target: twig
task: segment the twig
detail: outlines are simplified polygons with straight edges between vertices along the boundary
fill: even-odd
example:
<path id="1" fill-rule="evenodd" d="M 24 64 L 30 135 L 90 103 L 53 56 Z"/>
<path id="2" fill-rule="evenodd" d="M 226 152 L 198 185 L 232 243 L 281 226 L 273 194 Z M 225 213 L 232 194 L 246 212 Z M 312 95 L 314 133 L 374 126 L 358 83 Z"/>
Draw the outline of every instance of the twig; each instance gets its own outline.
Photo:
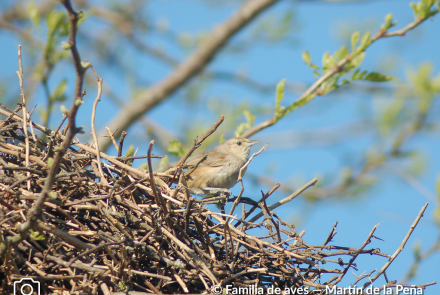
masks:
<path id="1" fill-rule="evenodd" d="M 248 273 L 253 273 L 255 272 L 260 273 L 264 273 L 268 271 L 268 269 L 266 268 L 256 268 L 254 269 L 249 269 L 241 272 L 229 277 L 222 282 L 222 285 L 224 285 L 228 282 L 235 279 L 240 276 L 244 275 Z"/>
<path id="2" fill-rule="evenodd" d="M 123 146 L 125 135 L 126 137 L 127 133 L 126 131 L 122 131 L 119 142 L 119 148 L 117 149 L 118 151 L 118 157 L 121 157 L 122 155 Z"/>
<path id="3" fill-rule="evenodd" d="M 93 248 L 93 246 L 85 243 L 71 235 L 57 228 L 45 225 L 43 222 L 39 221 L 36 225 L 36 229 L 48 232 L 49 233 L 53 234 L 62 239 L 71 245 L 80 249 L 88 249 Z"/>
<path id="4" fill-rule="evenodd" d="M 254 157 L 258 155 L 265 150 L 268 145 L 268 142 L 266 142 L 264 146 L 257 152 L 252 155 L 239 171 L 238 181 L 240 182 L 241 186 L 241 190 L 239 195 L 234 202 L 230 211 L 229 215 L 233 215 L 234 212 L 236 207 L 238 204 L 244 191 L 244 188 L 242 180 L 243 176 L 243 173 L 249 164 L 253 159 Z M 229 217 L 226 221 L 226 223 L 228 223 L 230 219 Z"/>
<path id="5" fill-rule="evenodd" d="M 26 101 L 24 92 L 23 81 L 23 68 L 22 63 L 21 48 L 21 44 L 20 46 L 19 44 L 18 49 L 19 71 L 16 72 L 18 76 L 19 80 L 20 88 L 20 92 L 22 105 L 23 119 L 23 128 L 25 139 L 25 143 L 26 147 L 25 152 L 26 153 L 25 160 L 25 164 L 27 168 L 29 165 L 29 140 L 27 126 L 27 118 Z M 31 183 L 29 179 L 27 182 L 27 187 L 30 192 L 31 189 Z M 27 176 L 30 176 L 30 172 L 27 172 Z"/>
<path id="6" fill-rule="evenodd" d="M 219 125 L 223 122 L 225 116 L 221 115 L 220 116 L 218 120 L 218 121 L 214 123 L 212 127 L 199 138 L 196 139 L 193 146 L 189 149 L 185 155 L 180 159 L 174 167 L 176 168 L 182 166 L 185 162 L 198 147 L 200 147 L 201 143 L 209 136 L 214 132 L 215 132 Z"/>
<path id="7" fill-rule="evenodd" d="M 239 174 L 238 181 L 242 181 L 243 176 L 243 172 L 247 167 L 251 161 L 252 161 L 254 157 L 258 155 L 265 150 L 268 145 L 268 142 L 266 142 L 264 146 L 257 152 L 252 155 L 251 157 L 239 171 Z"/>
<path id="8" fill-rule="evenodd" d="M 108 133 L 110 138 L 111 138 L 112 142 L 113 143 L 118 154 L 119 155 L 120 151 L 119 153 L 119 148 L 117 143 L 116 140 L 113 135 L 115 134 L 112 132 L 111 131 L 107 126 L 106 129 Z"/>
<path id="9" fill-rule="evenodd" d="M 338 221 L 336 221 L 332 228 L 331 232 L 330 232 L 325 241 L 323 244 L 323 245 L 327 245 L 333 238 L 336 234 L 337 224 L 338 226 Z"/>
<path id="10" fill-rule="evenodd" d="M 414 221 L 399 247 L 391 257 L 379 271 L 376 275 L 363 285 L 364 289 L 376 281 L 379 276 L 382 275 L 400 253 L 403 249 L 406 244 L 406 243 L 416 227 L 418 223 L 422 217 L 429 203 L 426 203 L 422 208 Z"/>
<path id="11" fill-rule="evenodd" d="M 104 247 L 112 245 L 115 245 L 120 244 L 125 242 L 123 241 L 121 242 L 112 242 L 100 244 L 94 247 L 89 249 L 82 253 L 74 257 L 70 260 L 68 266 L 66 267 L 69 267 L 78 259 L 82 256 L 85 256 L 91 253 L 95 252 L 101 248 Z"/>
<path id="12" fill-rule="evenodd" d="M 63 118 L 57 128 L 54 133 L 54 135 L 49 137 L 50 140 L 48 150 L 47 148 L 47 152 L 43 160 L 45 163 L 49 157 L 52 153 L 52 149 L 55 139 L 54 137 L 56 136 L 67 118 L 67 115 L 65 114 L 63 114 Z"/>
<path id="13" fill-rule="evenodd" d="M 278 183 L 273 187 L 265 194 L 263 196 L 252 208 L 243 215 L 242 220 L 239 221 L 233 226 L 237 227 L 248 217 L 254 212 L 257 207 L 258 209 L 258 204 L 262 202 L 268 198 L 274 191 L 280 187 L 280 184 Z"/>
<path id="14" fill-rule="evenodd" d="M 92 112 L 91 123 L 92 135 L 94 139 L 95 144 L 98 168 L 99 172 L 99 176 L 103 184 L 108 185 L 108 181 L 107 180 L 102 169 L 102 165 L 101 161 L 99 145 L 98 139 L 96 134 L 95 125 L 95 121 L 96 111 L 97 105 L 101 98 L 102 88 L 103 78 L 100 79 L 92 64 L 87 59 L 85 60 L 89 63 L 92 70 L 96 78 L 96 79 L 98 86 L 98 91 L 97 96 L 94 102 Z"/>
<path id="15" fill-rule="evenodd" d="M 154 144 L 154 140 L 151 140 L 150 143 L 148 151 L 148 168 L 149 178 L 151 186 L 156 202 L 157 205 L 160 205 L 164 216 L 167 220 L 168 223 L 168 211 L 165 200 L 160 196 L 157 190 L 157 188 L 154 181 L 154 177 L 152 168 L 151 155 L 152 149 Z M 172 227 L 171 224 L 170 227 Z"/>
<path id="16" fill-rule="evenodd" d="M 292 200 L 308 188 L 312 186 L 317 182 L 317 177 L 306 184 L 284 199 L 280 201 L 269 207 L 270 212 L 271 211 L 286 203 L 290 202 Z M 254 222 L 263 216 L 263 213 L 259 213 L 248 222 Z"/>
<path id="17" fill-rule="evenodd" d="M 338 278 L 335 282 L 332 283 L 332 285 L 335 285 L 341 281 L 346 274 L 350 268 L 354 261 L 366 246 L 368 244 L 371 242 L 371 237 L 373 237 L 373 235 L 378 226 L 379 225 L 375 225 L 366 239 L 362 245 L 354 254 L 345 268 L 343 272 Z"/>
<path id="18" fill-rule="evenodd" d="M 7 126 L 6 125 L 11 119 L 14 115 L 14 113 L 18 112 L 22 107 L 22 104 L 19 104 L 17 108 L 13 111 L 11 113 L 3 122 L 0 126 L 1 127 Z"/>

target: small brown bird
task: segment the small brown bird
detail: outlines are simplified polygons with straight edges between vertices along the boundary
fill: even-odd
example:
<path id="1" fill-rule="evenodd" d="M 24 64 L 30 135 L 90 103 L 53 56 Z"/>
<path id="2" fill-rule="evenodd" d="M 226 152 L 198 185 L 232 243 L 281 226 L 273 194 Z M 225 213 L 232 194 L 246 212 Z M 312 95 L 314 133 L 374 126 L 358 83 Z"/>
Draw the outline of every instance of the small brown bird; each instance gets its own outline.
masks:
<path id="1" fill-rule="evenodd" d="M 187 167 L 192 167 L 185 174 L 188 187 L 192 193 L 200 195 L 225 193 L 230 195 L 229 188 L 233 187 L 238 181 L 239 172 L 249 158 L 251 146 L 259 142 L 250 140 L 246 138 L 237 137 L 227 140 L 213 149 L 205 152 L 187 162 Z M 244 169 L 243 176 L 245 171 Z"/>

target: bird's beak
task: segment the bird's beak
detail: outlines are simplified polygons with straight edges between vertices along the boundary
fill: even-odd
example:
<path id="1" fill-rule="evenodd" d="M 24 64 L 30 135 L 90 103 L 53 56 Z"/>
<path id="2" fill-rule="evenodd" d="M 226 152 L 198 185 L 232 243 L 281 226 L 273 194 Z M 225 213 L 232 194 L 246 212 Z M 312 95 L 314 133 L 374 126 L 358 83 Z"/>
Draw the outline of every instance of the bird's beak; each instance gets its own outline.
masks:
<path id="1" fill-rule="evenodd" d="M 257 143 L 258 143 L 260 142 L 256 140 L 252 140 L 254 141 L 249 141 L 251 142 L 245 144 L 248 146 L 251 146 Z"/>

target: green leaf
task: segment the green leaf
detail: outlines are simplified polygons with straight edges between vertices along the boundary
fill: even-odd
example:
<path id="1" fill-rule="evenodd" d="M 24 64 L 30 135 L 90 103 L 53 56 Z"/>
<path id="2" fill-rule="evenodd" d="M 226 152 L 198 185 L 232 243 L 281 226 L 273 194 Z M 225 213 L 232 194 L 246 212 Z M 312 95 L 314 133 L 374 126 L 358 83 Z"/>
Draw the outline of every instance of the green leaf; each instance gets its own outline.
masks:
<path id="1" fill-rule="evenodd" d="M 53 92 L 51 97 L 52 97 L 54 101 L 61 102 L 66 100 L 68 98 L 65 96 L 65 92 L 67 87 L 67 80 L 64 78 Z"/>
<path id="2" fill-rule="evenodd" d="M 371 34 L 368 30 L 363 36 L 361 40 L 360 44 L 357 50 L 359 52 L 363 52 L 371 43 L 370 36 L 371 38 Z"/>
<path id="3" fill-rule="evenodd" d="M 62 11 L 51 10 L 48 14 L 46 18 L 47 28 L 47 42 L 44 51 L 44 57 L 47 63 L 52 66 L 58 61 L 53 58 L 57 56 L 55 54 L 56 44 L 60 37 L 67 36 L 68 32 L 68 19 L 66 14 Z"/>
<path id="4" fill-rule="evenodd" d="M 166 167 L 168 165 L 168 161 L 169 159 L 167 155 L 163 157 L 159 163 L 159 167 Z"/>
<path id="5" fill-rule="evenodd" d="M 128 286 L 122 281 L 119 281 L 118 285 L 120 289 L 124 292 L 128 290 Z"/>
<path id="6" fill-rule="evenodd" d="M 366 71 L 364 71 L 359 74 L 359 79 L 363 79 L 364 77 L 368 72 Z"/>
<path id="7" fill-rule="evenodd" d="M 66 42 L 63 41 L 61 44 L 62 48 L 66 50 L 70 50 L 72 47 L 70 43 Z"/>
<path id="8" fill-rule="evenodd" d="M 414 18 L 417 19 L 419 12 L 418 6 L 413 2 L 411 2 L 410 5 L 413 10 L 414 14 Z"/>
<path id="9" fill-rule="evenodd" d="M 50 10 L 48 14 L 47 15 L 46 20 L 48 31 L 50 34 L 54 32 L 60 25 L 64 17 L 64 15 L 63 11 L 54 10 Z"/>
<path id="10" fill-rule="evenodd" d="M 235 137 L 239 137 L 247 130 L 253 127 L 253 126 L 255 122 L 255 116 L 251 114 L 248 110 L 244 110 L 243 113 L 246 119 L 246 123 L 241 123 L 237 128 L 234 133 L 234 135 Z"/>
<path id="11" fill-rule="evenodd" d="M 132 157 L 134 153 L 134 145 L 130 145 L 130 146 L 126 152 L 125 155 L 125 157 Z"/>
<path id="12" fill-rule="evenodd" d="M 33 240 L 45 240 L 45 239 L 44 235 L 39 235 L 41 234 L 37 231 L 33 231 L 35 230 L 30 229 L 30 239 Z"/>
<path id="13" fill-rule="evenodd" d="M 287 79 L 283 79 L 277 84 L 276 89 L 276 104 L 275 108 L 278 109 L 280 108 L 280 104 L 284 97 L 285 84 L 286 80 Z"/>
<path id="14" fill-rule="evenodd" d="M 168 147 L 167 150 L 169 153 L 179 157 L 181 157 L 185 154 L 184 153 L 181 142 L 178 140 L 174 140 L 170 142 Z"/>
<path id="15" fill-rule="evenodd" d="M 348 47 L 344 45 L 345 46 L 343 46 L 335 52 L 335 57 L 336 61 L 339 61 L 345 58 L 349 53 Z"/>
<path id="16" fill-rule="evenodd" d="M 398 97 L 385 105 L 380 107 L 380 112 L 379 131 L 383 137 L 389 137 L 393 129 L 395 129 L 397 125 L 401 122 L 401 118 L 404 113 L 405 99 L 402 97 Z"/>
<path id="17" fill-rule="evenodd" d="M 436 77 L 432 77 L 433 68 L 432 64 L 428 63 L 423 63 L 416 72 L 412 71 L 408 73 L 409 80 L 412 82 L 416 95 L 417 93 L 418 101 L 417 101 L 419 108 L 420 112 L 424 113 L 428 111 L 436 94 L 440 92 L 439 84 L 440 82 L 440 74 Z"/>
<path id="18" fill-rule="evenodd" d="M 276 89 L 276 95 L 275 114 L 275 122 L 276 122 L 284 116 L 284 107 L 281 107 L 281 101 L 283 100 L 284 96 L 285 85 L 286 79 L 283 79 L 277 84 Z"/>
<path id="19" fill-rule="evenodd" d="M 79 106 L 85 102 L 80 98 L 77 98 L 75 101 L 75 106 Z"/>
<path id="20" fill-rule="evenodd" d="M 88 62 L 85 62 L 81 61 L 81 67 L 82 65 L 83 69 L 86 69 L 90 67 L 92 65 Z"/>
<path id="21" fill-rule="evenodd" d="M 142 164 L 139 168 L 139 169 L 143 169 L 148 170 L 148 163 L 146 163 Z"/>
<path id="22" fill-rule="evenodd" d="M 51 157 L 49 157 L 47 161 L 47 164 L 50 169 L 53 164 L 54 160 L 52 157 Z"/>
<path id="23" fill-rule="evenodd" d="M 65 114 L 68 112 L 67 108 L 63 105 L 61 105 L 60 108 L 62 113 Z"/>
<path id="24" fill-rule="evenodd" d="M 134 154 L 134 147 L 135 146 L 131 145 L 130 146 L 126 152 L 125 155 L 125 157 L 132 157 Z M 133 162 L 132 158 L 131 160 L 127 160 L 126 163 L 127 165 L 131 166 Z"/>
<path id="25" fill-rule="evenodd" d="M 311 65 L 311 59 L 310 55 L 308 51 L 304 51 L 306 52 L 303 52 L 302 57 L 303 61 L 309 66 Z"/>
<path id="26" fill-rule="evenodd" d="M 393 16 L 390 12 L 389 14 L 387 14 L 385 18 L 385 22 L 381 27 L 382 29 L 386 31 L 397 24 L 397 22 L 393 22 Z"/>
<path id="27" fill-rule="evenodd" d="M 329 52 L 325 52 L 322 59 L 323 70 L 326 71 L 323 69 L 327 69 L 330 68 L 333 64 L 333 58 L 330 54 Z"/>
<path id="28" fill-rule="evenodd" d="M 356 32 L 352 34 L 351 38 L 351 42 L 352 52 L 354 52 L 356 48 L 357 44 L 359 40 L 359 35 L 360 35 L 359 31 L 356 31 Z"/>
<path id="29" fill-rule="evenodd" d="M 28 14 L 29 12 L 29 17 L 37 29 L 40 29 L 40 15 L 38 10 L 35 6 L 34 1 L 32 1 L 29 3 Z"/>
<path id="30" fill-rule="evenodd" d="M 308 51 L 305 51 L 304 53 L 303 51 L 302 58 L 306 64 L 314 70 L 314 74 L 317 75 L 319 75 L 319 73 L 315 71 L 319 69 L 319 67 L 318 66 L 311 63 L 311 60 L 310 55 Z"/>
<path id="31" fill-rule="evenodd" d="M 358 69 L 353 73 L 352 78 L 352 80 L 362 80 L 363 78 L 367 73 L 367 71 L 360 72 L 360 69 Z"/>
<path id="32" fill-rule="evenodd" d="M 391 80 L 395 78 L 394 77 L 386 75 L 376 72 L 369 72 L 363 79 L 368 81 L 375 82 L 386 82 Z"/>
<path id="33" fill-rule="evenodd" d="M 311 94 L 307 96 L 306 96 L 303 98 L 299 100 L 298 100 L 293 103 L 285 110 L 284 115 L 286 115 L 292 111 L 306 104 L 312 100 L 316 97 L 316 94 Z"/>
<path id="34" fill-rule="evenodd" d="M 362 63 L 365 57 L 365 52 L 362 52 L 357 55 L 350 61 L 350 65 L 352 68 L 356 68 L 360 66 Z"/>
<path id="35" fill-rule="evenodd" d="M 439 201 L 438 203 L 440 204 L 440 173 L 437 177 L 436 186 L 436 190 L 438 197 L 438 201 Z"/>
<path id="36" fill-rule="evenodd" d="M 243 113 L 247 121 L 247 122 L 251 128 L 254 125 L 255 121 L 255 116 L 250 113 L 251 112 L 247 110 L 246 109 Z"/>
<path id="37" fill-rule="evenodd" d="M 52 191 L 49 193 L 49 197 L 53 199 L 57 199 L 58 195 L 56 191 Z"/>

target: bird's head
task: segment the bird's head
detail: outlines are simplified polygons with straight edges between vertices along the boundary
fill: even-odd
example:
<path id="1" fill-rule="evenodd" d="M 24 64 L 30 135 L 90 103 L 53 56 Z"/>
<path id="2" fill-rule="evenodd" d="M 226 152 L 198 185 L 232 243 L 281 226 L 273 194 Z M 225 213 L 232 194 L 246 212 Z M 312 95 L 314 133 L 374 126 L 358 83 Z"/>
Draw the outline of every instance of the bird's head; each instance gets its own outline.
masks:
<path id="1" fill-rule="evenodd" d="M 234 155 L 246 161 L 249 157 L 251 146 L 259 142 L 259 141 L 254 140 L 250 140 L 246 138 L 236 137 L 237 138 L 232 138 L 224 142 L 220 145 L 217 147 L 221 150 L 220 151 Z"/>

